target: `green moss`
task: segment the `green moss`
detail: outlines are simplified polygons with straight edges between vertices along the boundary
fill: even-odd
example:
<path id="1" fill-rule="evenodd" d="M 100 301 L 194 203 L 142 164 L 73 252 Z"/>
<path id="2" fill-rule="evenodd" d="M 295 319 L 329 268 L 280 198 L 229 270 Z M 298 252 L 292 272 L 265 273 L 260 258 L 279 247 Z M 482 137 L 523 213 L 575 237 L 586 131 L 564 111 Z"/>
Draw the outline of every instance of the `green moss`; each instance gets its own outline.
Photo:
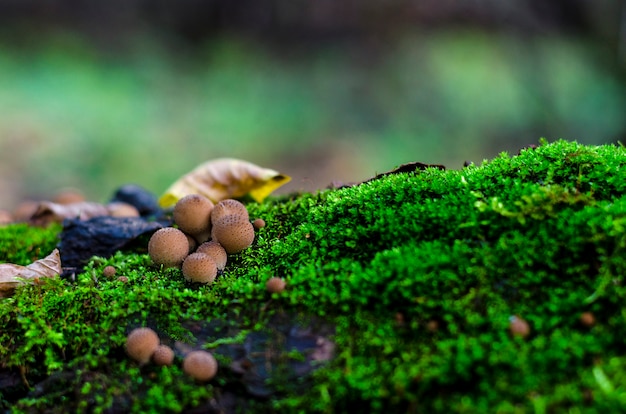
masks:
<path id="1" fill-rule="evenodd" d="M 72 399 L 75 409 L 105 410 L 112 407 L 136 411 L 182 411 L 207 404 L 227 387 L 255 411 L 384 412 L 554 412 L 620 412 L 626 404 L 624 369 L 626 242 L 626 150 L 616 146 L 593 147 L 558 141 L 460 170 L 443 171 L 435 169 L 392 175 L 353 187 L 272 199 L 262 204 L 248 204 L 251 217 L 263 217 L 268 225 L 258 232 L 254 246 L 231 258 L 225 272 L 210 287 L 185 284 L 179 270 L 162 270 L 152 265 L 145 253 L 118 253 L 111 258 L 96 258 L 74 283 L 54 279 L 42 285 L 20 287 L 14 297 L 0 302 L 0 357 L 6 369 L 21 370 L 29 384 L 53 383 L 62 388 L 40 395 L 23 387 L 21 399 L 4 394 L 3 401 L 16 403 L 17 410 L 49 409 Z M 272 328 L 272 316 L 286 311 L 303 319 L 321 318 L 334 327 L 335 357 L 302 380 L 303 389 L 280 367 L 270 376 L 271 398 L 261 401 L 246 394 L 238 377 L 226 368 L 231 358 L 223 347 L 243 342 L 249 333 Z M 180 354 L 173 368 L 138 367 L 124 355 L 125 333 L 139 325 L 154 327 L 163 339 L 216 350 L 222 369 L 209 385 L 197 385 L 181 374 Z M 9 245 L 20 235 L 16 230 L 43 234 L 23 250 L 32 251 L 55 239 L 52 231 L 11 226 L 0 230 L 0 240 Z M 528 338 L 513 337 L 509 332 L 510 316 L 519 315 L 532 327 Z M 286 292 L 268 295 L 263 283 L 274 275 L 286 278 Z M 113 265 L 129 281 L 108 280 L 101 274 L 105 265 Z M 593 312 L 598 323 L 588 328 L 578 320 L 583 311 Z M 302 355 L 285 348 L 284 360 L 301 361 Z M 7 257 L 18 257 L 17 249 Z"/>
<path id="2" fill-rule="evenodd" d="M 50 253 L 58 242 L 57 236 L 61 228 L 59 224 L 53 224 L 46 228 L 32 227 L 24 223 L 0 226 L 0 263 L 12 263 L 22 265 L 27 265 L 45 256 Z"/>

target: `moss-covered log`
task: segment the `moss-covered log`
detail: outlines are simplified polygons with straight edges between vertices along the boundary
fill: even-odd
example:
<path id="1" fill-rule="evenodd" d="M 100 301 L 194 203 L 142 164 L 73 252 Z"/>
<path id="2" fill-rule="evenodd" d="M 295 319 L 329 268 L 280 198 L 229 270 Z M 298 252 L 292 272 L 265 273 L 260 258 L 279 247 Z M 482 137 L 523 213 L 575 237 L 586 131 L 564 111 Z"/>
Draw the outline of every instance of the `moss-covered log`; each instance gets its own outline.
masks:
<path id="1" fill-rule="evenodd" d="M 626 150 L 620 146 L 585 146 L 560 140 L 459 170 L 430 169 L 389 175 L 352 187 L 271 199 L 261 204 L 247 204 L 251 219 L 263 218 L 268 225 L 257 232 L 254 245 L 231 258 L 224 272 L 209 287 L 186 284 L 179 269 L 160 270 L 143 252 L 119 252 L 109 258 L 95 258 L 74 281 L 59 279 L 19 288 L 14 297 L 0 301 L 0 373 L 3 377 L 0 404 L 15 411 L 176 412 L 210 411 L 253 412 L 620 412 L 626 408 L 626 285 Z M 54 248 L 60 228 L 40 229 L 11 225 L 0 229 L 1 261 L 27 263 Z M 167 367 L 139 366 L 124 353 L 125 334 L 137 326 L 149 326 L 178 351 L 174 365 Z M 212 349 L 220 365 L 217 376 L 207 384 L 196 383 L 182 373 L 181 354 L 185 349 Z M 264 287 L 267 280 L 275 275 L 286 280 L 285 292 L 269 294 Z M 511 331 L 512 321 L 525 321 L 530 331 L 519 335 Z M 105 266 L 115 266 L 116 277 L 103 276 Z"/>

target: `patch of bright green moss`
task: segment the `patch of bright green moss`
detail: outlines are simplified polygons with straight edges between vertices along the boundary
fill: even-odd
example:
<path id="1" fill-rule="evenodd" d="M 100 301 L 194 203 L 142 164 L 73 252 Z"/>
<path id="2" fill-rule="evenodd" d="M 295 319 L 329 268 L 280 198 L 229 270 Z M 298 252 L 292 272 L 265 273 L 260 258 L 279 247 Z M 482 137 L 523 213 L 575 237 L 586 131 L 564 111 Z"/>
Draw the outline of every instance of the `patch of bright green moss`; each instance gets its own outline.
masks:
<path id="1" fill-rule="evenodd" d="M 61 225 L 55 224 L 45 228 L 32 227 L 24 223 L 0 226 L 0 263 L 12 263 L 22 265 L 28 265 L 34 261 L 44 257 L 52 251 L 58 242 L 58 235 L 61 229 Z"/>
<path id="2" fill-rule="evenodd" d="M 392 175 L 353 187 L 273 199 L 248 206 L 251 218 L 263 217 L 268 225 L 258 232 L 254 246 L 231 258 L 224 274 L 211 286 L 194 287 L 184 282 L 179 270 L 160 270 L 142 253 L 120 253 L 109 259 L 96 258 L 76 282 L 57 280 L 18 289 L 15 297 L 0 302 L 0 357 L 3 369 L 20 370 L 30 385 L 59 380 L 59 393 L 39 395 L 23 386 L 14 410 L 52 409 L 71 400 L 74 408 L 102 411 L 113 406 L 133 411 L 181 411 L 205 404 L 238 379 L 226 367 L 230 357 L 220 354 L 221 373 L 208 385 L 197 385 L 181 373 L 179 358 L 172 368 L 138 367 L 124 355 L 123 344 L 129 328 L 142 325 L 153 326 L 163 338 L 195 344 L 199 335 L 188 329 L 189 322 L 223 321 L 229 328 L 202 338 L 207 349 L 238 341 L 269 324 L 272 315 L 283 311 L 322 318 L 335 327 L 335 358 L 315 370 L 305 391 L 296 391 L 278 375 L 271 380 L 276 392 L 267 400 L 247 399 L 255 411 L 368 412 L 618 412 L 626 408 L 625 361 L 626 314 L 624 310 L 626 257 L 626 150 L 617 146 L 583 146 L 572 142 L 558 141 L 457 171 L 428 170 Z M 511 336 L 508 323 L 514 314 L 528 321 L 532 333 L 525 338 Z M 264 289 L 265 280 L 274 275 L 287 279 L 287 291 L 270 295 Z M 113 265 L 130 280 L 126 283 L 101 276 L 105 265 Z M 581 312 L 592 312 L 598 322 L 590 327 L 579 322 Z M 12 227 L 0 230 L 0 238 L 6 245 L 16 235 Z M 63 373 L 77 374 L 64 381 Z"/>

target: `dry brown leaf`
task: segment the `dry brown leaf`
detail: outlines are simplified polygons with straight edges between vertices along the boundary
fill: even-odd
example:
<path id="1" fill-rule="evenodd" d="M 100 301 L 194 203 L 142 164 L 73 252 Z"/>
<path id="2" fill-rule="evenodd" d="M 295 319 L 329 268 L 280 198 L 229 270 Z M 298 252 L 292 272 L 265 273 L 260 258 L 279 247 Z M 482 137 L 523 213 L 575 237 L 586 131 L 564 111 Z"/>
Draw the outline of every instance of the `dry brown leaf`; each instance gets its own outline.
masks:
<path id="1" fill-rule="evenodd" d="M 6 263 L 0 265 L 0 297 L 7 297 L 12 295 L 16 287 L 29 281 L 36 283 L 39 278 L 46 277 L 53 277 L 62 273 L 62 268 L 59 250 L 55 249 L 51 254 L 44 258 L 36 261 L 27 266 Z"/>
<path id="2" fill-rule="evenodd" d="M 160 199 L 159 202 L 162 207 L 171 207 L 181 198 L 190 194 L 202 194 L 214 202 L 229 198 L 237 198 L 249 194 L 256 202 L 262 202 L 271 192 L 290 181 L 290 177 L 271 169 L 263 168 L 246 161 L 229 158 L 224 158 L 205 162 L 172 184 Z"/>
<path id="3" fill-rule="evenodd" d="M 30 222 L 36 225 L 45 226 L 53 222 L 61 222 L 67 218 L 77 218 L 84 220 L 94 217 L 109 215 L 109 211 L 105 205 L 93 202 L 80 202 L 68 204 L 60 204 L 47 201 L 40 202 L 35 212 L 30 218 Z"/>

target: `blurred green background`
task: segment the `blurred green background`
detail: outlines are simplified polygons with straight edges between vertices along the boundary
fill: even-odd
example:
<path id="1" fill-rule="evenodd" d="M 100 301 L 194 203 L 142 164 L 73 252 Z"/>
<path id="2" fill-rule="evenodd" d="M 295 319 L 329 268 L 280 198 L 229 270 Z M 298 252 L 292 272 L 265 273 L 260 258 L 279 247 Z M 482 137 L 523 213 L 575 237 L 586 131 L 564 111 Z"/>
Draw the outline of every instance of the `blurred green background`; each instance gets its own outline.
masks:
<path id="1" fill-rule="evenodd" d="M 24 1 L 0 0 L 0 208 L 12 208 L 23 198 L 47 198 L 66 186 L 78 188 L 94 201 L 106 201 L 120 184 L 136 183 L 161 194 L 175 179 L 206 160 L 224 156 L 241 158 L 292 176 L 294 180 L 280 192 L 311 191 L 335 182 L 361 181 L 410 160 L 443 165 L 460 169 L 466 160 L 478 163 L 503 151 L 514 153 L 542 137 L 596 144 L 624 141 L 626 132 L 626 1 L 554 1 L 512 0 L 504 2 L 481 0 L 469 2 L 398 0 L 330 1 L 272 0 L 151 2 L 135 0 L 103 2 Z"/>

